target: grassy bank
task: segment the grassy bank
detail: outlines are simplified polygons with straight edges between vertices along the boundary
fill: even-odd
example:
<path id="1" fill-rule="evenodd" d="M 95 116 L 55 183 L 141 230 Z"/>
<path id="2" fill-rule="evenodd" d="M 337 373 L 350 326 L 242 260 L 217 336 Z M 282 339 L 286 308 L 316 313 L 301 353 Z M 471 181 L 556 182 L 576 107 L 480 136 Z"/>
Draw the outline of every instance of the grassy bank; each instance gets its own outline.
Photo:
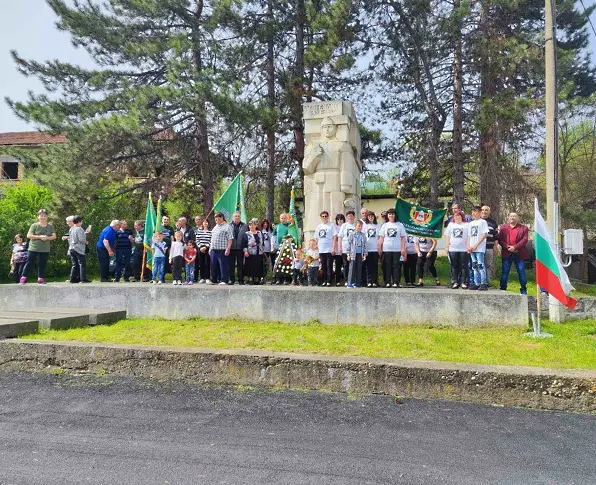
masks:
<path id="1" fill-rule="evenodd" d="M 31 339 L 159 346 L 226 348 L 342 356 L 357 356 L 381 358 L 431 360 L 481 364 L 517 365 L 556 368 L 596 369 L 596 320 L 579 321 L 562 325 L 544 323 L 544 330 L 555 335 L 553 339 L 532 339 L 523 335 L 525 330 L 508 328 L 474 329 L 380 326 L 373 327 L 312 324 L 290 324 L 270 322 L 227 320 L 212 320 L 196 318 L 187 320 L 133 319 L 122 321 L 110 326 L 101 326 L 61 331 L 48 331 L 25 338 Z"/>

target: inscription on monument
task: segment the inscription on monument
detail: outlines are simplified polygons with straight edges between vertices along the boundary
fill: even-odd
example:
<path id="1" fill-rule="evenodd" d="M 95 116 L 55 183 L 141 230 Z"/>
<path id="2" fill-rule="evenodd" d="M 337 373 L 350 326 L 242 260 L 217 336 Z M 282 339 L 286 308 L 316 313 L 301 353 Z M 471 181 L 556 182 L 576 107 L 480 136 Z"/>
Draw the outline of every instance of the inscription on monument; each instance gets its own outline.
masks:
<path id="1" fill-rule="evenodd" d="M 303 107 L 304 119 L 314 119 L 323 118 L 327 116 L 333 116 L 342 115 L 343 113 L 342 101 L 333 101 L 327 102 L 304 103 Z"/>

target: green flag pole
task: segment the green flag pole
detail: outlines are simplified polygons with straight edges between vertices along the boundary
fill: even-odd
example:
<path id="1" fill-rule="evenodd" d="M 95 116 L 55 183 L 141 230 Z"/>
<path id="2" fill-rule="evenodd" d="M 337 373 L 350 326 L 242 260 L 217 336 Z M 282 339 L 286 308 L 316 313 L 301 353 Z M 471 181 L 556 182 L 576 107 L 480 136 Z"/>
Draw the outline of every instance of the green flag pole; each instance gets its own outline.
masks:
<path id="1" fill-rule="evenodd" d="M 149 192 L 146 212 L 145 223 L 144 239 L 143 240 L 144 254 L 146 254 L 146 259 L 143 265 L 143 269 L 145 266 L 149 269 L 153 270 L 153 253 L 151 249 L 151 245 L 153 237 L 155 225 L 156 212 L 152 200 L 152 196 Z"/>
<path id="2" fill-rule="evenodd" d="M 234 179 L 215 204 L 213 210 L 217 212 L 222 212 L 229 222 L 231 216 L 236 210 L 238 206 L 240 177 L 240 172 Z"/>
<path id="3" fill-rule="evenodd" d="M 245 203 L 243 187 L 243 180 L 242 173 L 241 171 L 239 175 L 240 177 L 238 187 L 239 192 L 238 201 L 241 217 L 242 222 L 248 223 L 247 219 L 245 207 Z"/>
<path id="4" fill-rule="evenodd" d="M 292 185 L 290 196 L 290 201 L 289 214 L 290 224 L 288 227 L 288 234 L 292 236 L 296 244 L 297 248 L 301 248 L 301 241 L 296 214 L 295 205 L 295 197 L 294 188 Z"/>
<path id="5" fill-rule="evenodd" d="M 162 227 L 162 196 L 160 196 L 158 200 L 157 206 L 156 217 L 155 221 L 154 232 L 161 231 Z"/>

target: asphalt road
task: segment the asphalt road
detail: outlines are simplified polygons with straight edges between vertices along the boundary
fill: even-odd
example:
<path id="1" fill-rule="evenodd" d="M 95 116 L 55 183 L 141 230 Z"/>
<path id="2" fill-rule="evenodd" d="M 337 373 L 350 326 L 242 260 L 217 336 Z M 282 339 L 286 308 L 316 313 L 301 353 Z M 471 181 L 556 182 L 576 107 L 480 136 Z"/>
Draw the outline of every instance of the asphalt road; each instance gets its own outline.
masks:
<path id="1" fill-rule="evenodd" d="M 285 484 L 502 484 L 596 484 L 596 416 L 478 406 L 441 401 L 404 400 L 400 405 L 391 397 L 373 396 L 351 399 L 344 395 L 308 392 L 216 388 L 109 377 L 16 373 L 0 373 L 0 484 Z"/>

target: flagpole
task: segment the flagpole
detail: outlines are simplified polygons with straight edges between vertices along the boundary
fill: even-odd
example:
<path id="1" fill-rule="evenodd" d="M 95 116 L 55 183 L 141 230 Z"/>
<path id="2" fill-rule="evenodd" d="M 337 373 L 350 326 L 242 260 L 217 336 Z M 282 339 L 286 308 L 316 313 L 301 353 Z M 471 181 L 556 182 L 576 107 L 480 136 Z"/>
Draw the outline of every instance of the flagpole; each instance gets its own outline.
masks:
<path id="1" fill-rule="evenodd" d="M 140 276 L 141 282 L 144 282 L 144 273 L 145 267 L 146 253 L 146 249 L 144 245 L 143 246 L 142 267 Z"/>
<path id="2" fill-rule="evenodd" d="M 541 311 L 542 303 L 541 292 L 542 294 L 541 288 L 538 283 L 538 273 L 536 276 L 536 315 L 532 313 L 533 331 L 523 334 L 535 338 L 549 338 L 554 336 L 549 333 L 545 333 L 541 331 Z M 538 202 L 535 198 L 535 211 L 534 224 L 535 226 L 534 230 L 536 231 L 536 225 L 538 206 Z M 538 264 L 536 264 L 536 272 L 538 272 Z M 536 235 L 535 238 L 536 241 Z"/>

